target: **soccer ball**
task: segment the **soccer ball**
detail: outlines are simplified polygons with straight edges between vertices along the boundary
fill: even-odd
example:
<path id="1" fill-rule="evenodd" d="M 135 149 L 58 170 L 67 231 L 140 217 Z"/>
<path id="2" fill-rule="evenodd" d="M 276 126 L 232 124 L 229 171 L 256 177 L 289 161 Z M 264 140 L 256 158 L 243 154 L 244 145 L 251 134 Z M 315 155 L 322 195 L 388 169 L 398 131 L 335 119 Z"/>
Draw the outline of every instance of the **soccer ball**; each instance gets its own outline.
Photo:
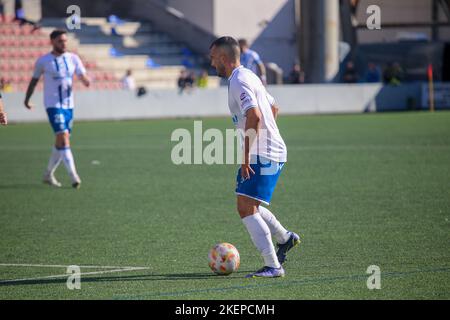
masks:
<path id="1" fill-rule="evenodd" d="M 219 243 L 214 246 L 209 252 L 208 259 L 209 257 L 209 266 L 214 273 L 221 275 L 228 275 L 235 271 L 239 268 L 240 262 L 240 258 L 238 250 L 232 245 L 228 243 Z"/>

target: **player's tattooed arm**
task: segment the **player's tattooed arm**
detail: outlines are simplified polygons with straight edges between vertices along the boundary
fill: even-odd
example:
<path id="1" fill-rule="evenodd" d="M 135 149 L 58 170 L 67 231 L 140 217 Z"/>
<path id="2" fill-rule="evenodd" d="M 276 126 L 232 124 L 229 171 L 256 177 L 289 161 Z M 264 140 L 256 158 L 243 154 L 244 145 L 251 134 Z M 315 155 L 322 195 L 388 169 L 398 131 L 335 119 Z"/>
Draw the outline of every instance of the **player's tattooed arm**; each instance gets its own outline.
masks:
<path id="1" fill-rule="evenodd" d="M 32 78 L 30 82 L 27 90 L 25 99 L 24 103 L 25 107 L 31 110 L 34 106 L 30 103 L 30 99 L 32 95 L 39 80 L 38 78 Z"/>
<path id="2" fill-rule="evenodd" d="M 5 111 L 4 110 L 3 105 L 3 101 L 0 95 L 0 124 L 5 125 L 7 125 L 7 115 Z"/>
<path id="3" fill-rule="evenodd" d="M 258 134 L 260 121 L 261 121 L 261 113 L 258 107 L 254 107 L 249 109 L 246 113 L 245 135 L 244 154 L 244 159 L 243 163 L 241 167 L 241 176 L 245 179 L 249 179 L 251 174 L 255 173 L 250 166 L 250 146 L 252 146 L 256 139 Z"/>

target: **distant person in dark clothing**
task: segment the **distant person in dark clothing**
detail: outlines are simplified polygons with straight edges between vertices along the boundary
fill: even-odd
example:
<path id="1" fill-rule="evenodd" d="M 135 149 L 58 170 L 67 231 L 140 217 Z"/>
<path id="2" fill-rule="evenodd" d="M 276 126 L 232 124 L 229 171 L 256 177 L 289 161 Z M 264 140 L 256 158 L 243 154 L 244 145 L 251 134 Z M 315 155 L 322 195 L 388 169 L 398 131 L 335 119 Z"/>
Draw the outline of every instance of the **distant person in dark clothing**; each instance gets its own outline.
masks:
<path id="1" fill-rule="evenodd" d="M 178 79 L 178 82 L 179 94 L 181 94 L 185 91 L 190 92 L 192 89 L 194 85 L 195 81 L 195 77 L 191 71 L 188 75 L 187 71 L 183 70 L 182 70 Z"/>
<path id="2" fill-rule="evenodd" d="M 40 28 L 39 24 L 36 24 L 38 23 L 26 19 L 25 14 L 21 0 L 15 0 L 15 16 L 14 20 L 19 22 L 21 27 L 22 26 L 25 24 L 28 24 L 33 26 L 34 27 L 32 31 L 34 31 Z"/>
<path id="3" fill-rule="evenodd" d="M 381 71 L 379 67 L 374 63 L 373 62 L 369 62 L 368 65 L 368 70 L 367 70 L 364 78 L 365 82 L 370 83 L 376 83 L 381 82 Z"/>
<path id="4" fill-rule="evenodd" d="M 384 83 L 395 86 L 401 85 L 401 83 L 404 79 L 404 72 L 399 63 L 397 63 L 399 62 L 389 63 L 385 70 L 383 76 Z"/>
<path id="5" fill-rule="evenodd" d="M 190 72 L 187 77 L 186 79 L 186 83 L 187 87 L 192 88 L 193 88 L 195 83 L 196 77 L 194 73 L 192 72 Z"/>
<path id="6" fill-rule="evenodd" d="M 357 83 L 358 81 L 358 76 L 353 62 L 352 61 L 348 61 L 346 65 L 346 68 L 343 75 L 343 82 L 346 83 Z"/>
<path id="7" fill-rule="evenodd" d="M 0 22 L 6 22 L 6 19 L 4 11 L 4 7 L 3 0 L 0 0 Z"/>
<path id="8" fill-rule="evenodd" d="M 295 63 L 292 70 L 291 71 L 288 78 L 288 83 L 293 84 L 300 84 L 305 82 L 305 75 L 300 66 L 298 63 Z"/>
<path id="9" fill-rule="evenodd" d="M 178 84 L 179 94 L 181 94 L 184 90 L 186 86 L 186 71 L 184 70 L 182 70 L 178 79 Z"/>

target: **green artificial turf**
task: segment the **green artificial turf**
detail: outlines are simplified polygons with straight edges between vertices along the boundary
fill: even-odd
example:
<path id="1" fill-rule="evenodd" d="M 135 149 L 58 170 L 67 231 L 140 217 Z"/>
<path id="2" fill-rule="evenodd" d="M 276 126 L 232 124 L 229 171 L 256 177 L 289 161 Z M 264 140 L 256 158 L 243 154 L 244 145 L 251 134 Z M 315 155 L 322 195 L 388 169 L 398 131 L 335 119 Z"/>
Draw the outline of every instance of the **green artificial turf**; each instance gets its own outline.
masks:
<path id="1" fill-rule="evenodd" d="M 62 164 L 55 175 L 65 186 L 59 190 L 40 183 L 54 140 L 49 124 L 18 124 L 0 128 L 0 265 L 0 289 L 0 299 L 450 299 L 450 112 L 417 113 L 321 116 L 285 116 L 279 118 L 279 127 L 288 147 L 288 161 L 279 180 L 270 208 L 286 227 L 302 235 L 302 244 L 290 252 L 285 268 L 287 277 L 276 279 L 244 279 L 246 274 L 261 267 L 263 263 L 235 209 L 234 187 L 237 165 L 174 165 L 171 161 L 171 133 L 177 128 L 193 129 L 193 119 L 110 122 L 75 122 L 72 147 L 82 182 L 81 190 L 73 190 Z M 242 267 L 229 277 L 216 276 L 209 270 L 207 256 L 209 249 L 217 242 L 230 242 L 239 249 Z M 13 264 L 145 267 L 149 269 L 81 276 L 81 290 L 67 290 L 65 278 L 44 278 L 67 273 L 65 267 L 17 266 Z M 366 284 L 370 264 L 381 268 L 381 290 L 369 290 Z M 203 127 L 224 130 L 233 126 L 230 118 L 218 119 L 203 119 Z M 81 268 L 81 273 L 111 270 L 99 268 Z M 33 280 L 12 282 L 6 280 L 29 278 Z"/>

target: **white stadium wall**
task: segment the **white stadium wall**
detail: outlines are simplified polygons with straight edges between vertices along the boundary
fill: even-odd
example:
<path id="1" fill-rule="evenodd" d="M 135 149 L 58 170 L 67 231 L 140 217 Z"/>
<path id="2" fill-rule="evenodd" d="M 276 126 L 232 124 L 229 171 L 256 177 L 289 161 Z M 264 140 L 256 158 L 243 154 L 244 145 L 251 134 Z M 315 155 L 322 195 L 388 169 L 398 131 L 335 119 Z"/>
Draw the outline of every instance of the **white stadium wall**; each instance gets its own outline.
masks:
<path id="1" fill-rule="evenodd" d="M 81 92 L 75 94 L 75 120 L 117 120 L 162 118 L 230 116 L 227 104 L 227 87 L 222 87 L 217 89 L 196 90 L 189 94 L 184 92 L 181 96 L 176 90 L 167 90 L 149 91 L 146 96 L 139 98 L 133 93 L 125 91 Z M 369 111 L 404 110 L 415 108 L 420 109 L 422 98 L 422 84 L 418 83 L 397 87 L 385 87 L 380 84 L 355 84 L 299 85 L 269 86 L 268 90 L 275 97 L 280 108 L 281 115 L 294 114 L 360 113 Z M 47 117 L 42 102 L 42 93 L 36 93 L 31 101 L 37 105 L 32 112 L 23 107 L 24 93 L 9 93 L 4 95 L 5 106 L 10 122 L 33 122 L 46 121 Z M 450 97 L 446 97 L 446 108 L 450 108 Z M 450 84 L 446 83 L 442 90 L 450 90 Z"/>

